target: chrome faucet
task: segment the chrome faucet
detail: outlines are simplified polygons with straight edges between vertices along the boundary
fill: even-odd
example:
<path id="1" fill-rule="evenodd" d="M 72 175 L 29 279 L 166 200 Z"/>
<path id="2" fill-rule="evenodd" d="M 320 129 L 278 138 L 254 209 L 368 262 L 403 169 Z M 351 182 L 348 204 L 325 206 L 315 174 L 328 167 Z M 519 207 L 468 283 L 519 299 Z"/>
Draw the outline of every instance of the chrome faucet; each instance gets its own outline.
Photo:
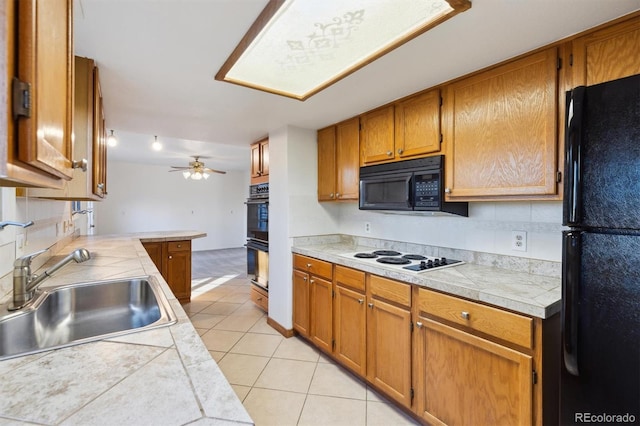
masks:
<path id="1" fill-rule="evenodd" d="M 33 298 L 34 292 L 43 281 L 65 265 L 72 261 L 79 263 L 83 262 L 91 258 L 89 251 L 83 248 L 79 248 L 72 252 L 60 261 L 44 272 L 39 276 L 31 273 L 31 265 L 32 259 L 48 250 L 46 249 L 27 255 L 21 257 L 15 260 L 14 264 L 13 281 L 13 302 L 8 310 L 17 310 L 22 308 Z"/>

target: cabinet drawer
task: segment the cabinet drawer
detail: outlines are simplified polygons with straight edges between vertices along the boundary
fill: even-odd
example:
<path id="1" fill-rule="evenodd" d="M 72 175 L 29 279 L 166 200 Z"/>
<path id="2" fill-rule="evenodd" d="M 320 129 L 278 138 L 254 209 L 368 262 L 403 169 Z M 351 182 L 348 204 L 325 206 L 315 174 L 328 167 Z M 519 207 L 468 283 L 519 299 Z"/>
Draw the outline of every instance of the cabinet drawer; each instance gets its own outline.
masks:
<path id="1" fill-rule="evenodd" d="M 407 307 L 411 307 L 411 285 L 402 283 L 392 280 L 373 275 L 370 275 L 369 286 L 371 296 L 375 298 L 385 299 L 403 305 Z"/>
<path id="2" fill-rule="evenodd" d="M 533 322 L 531 318 L 450 296 L 424 289 L 419 289 L 417 302 L 419 311 L 469 328 L 521 346 L 527 348 L 533 348 Z"/>
<path id="3" fill-rule="evenodd" d="M 365 272 L 356 270 L 346 267 L 336 265 L 335 270 L 335 278 L 336 284 L 344 287 L 348 287 L 359 291 L 363 293 L 365 292 Z"/>
<path id="4" fill-rule="evenodd" d="M 293 256 L 293 268 L 300 270 L 305 271 L 313 275 L 324 277 L 330 279 L 332 278 L 332 263 L 301 255 L 295 254 Z"/>
<path id="5" fill-rule="evenodd" d="M 268 312 L 268 293 L 264 290 L 253 285 L 252 284 L 250 292 L 250 297 L 253 302 L 262 309 L 266 312 Z"/>
<path id="6" fill-rule="evenodd" d="M 184 251 L 190 251 L 191 249 L 191 241 L 187 240 L 185 241 L 176 241 L 168 242 L 167 244 L 167 248 L 169 252 Z"/>

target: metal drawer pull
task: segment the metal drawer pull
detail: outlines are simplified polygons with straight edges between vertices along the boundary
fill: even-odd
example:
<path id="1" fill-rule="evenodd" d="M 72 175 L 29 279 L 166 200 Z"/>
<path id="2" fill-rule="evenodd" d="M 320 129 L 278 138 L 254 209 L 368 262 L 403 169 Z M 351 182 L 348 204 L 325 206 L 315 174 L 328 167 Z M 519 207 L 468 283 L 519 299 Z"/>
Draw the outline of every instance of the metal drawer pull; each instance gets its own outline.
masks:
<path id="1" fill-rule="evenodd" d="M 423 327 L 423 323 L 421 322 L 416 322 L 416 326 L 417 328 L 421 328 Z"/>
<path id="2" fill-rule="evenodd" d="M 307 268 L 311 268 L 312 266 L 311 262 L 310 264 L 309 262 L 307 265 Z"/>
<path id="3" fill-rule="evenodd" d="M 374 304 L 373 306 L 373 303 L 369 303 L 368 306 L 369 308 L 373 308 Z"/>
<path id="4" fill-rule="evenodd" d="M 361 304 L 365 303 L 364 302 L 364 300 L 362 299 L 358 299 L 358 303 Z"/>
<path id="5" fill-rule="evenodd" d="M 470 318 L 470 314 L 468 312 L 464 311 L 461 312 L 461 317 L 466 320 L 469 320 Z"/>

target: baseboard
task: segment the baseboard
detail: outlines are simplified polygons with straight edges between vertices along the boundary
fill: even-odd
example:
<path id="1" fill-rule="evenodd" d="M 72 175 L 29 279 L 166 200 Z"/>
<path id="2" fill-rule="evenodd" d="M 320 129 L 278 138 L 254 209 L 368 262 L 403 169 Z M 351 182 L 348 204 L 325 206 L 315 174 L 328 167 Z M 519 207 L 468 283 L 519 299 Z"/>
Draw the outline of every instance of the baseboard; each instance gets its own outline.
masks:
<path id="1" fill-rule="evenodd" d="M 288 329 L 284 327 L 270 317 L 267 317 L 267 324 L 269 325 L 285 337 L 288 338 L 293 337 L 295 333 L 293 329 Z"/>

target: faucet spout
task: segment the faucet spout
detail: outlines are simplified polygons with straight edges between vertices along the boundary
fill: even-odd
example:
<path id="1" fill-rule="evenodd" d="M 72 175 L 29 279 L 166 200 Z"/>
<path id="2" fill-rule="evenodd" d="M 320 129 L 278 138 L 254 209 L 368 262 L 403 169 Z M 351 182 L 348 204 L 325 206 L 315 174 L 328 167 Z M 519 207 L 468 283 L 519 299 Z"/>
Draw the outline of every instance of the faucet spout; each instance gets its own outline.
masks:
<path id="1" fill-rule="evenodd" d="M 15 310 L 20 309 L 26 305 L 33 297 L 33 293 L 42 282 L 64 266 L 73 261 L 80 263 L 90 259 L 91 257 L 89 251 L 83 248 L 78 248 L 57 263 L 38 276 L 31 274 L 31 262 L 34 257 L 47 250 L 44 250 L 16 259 L 14 266 L 13 282 L 14 286 L 13 303 L 8 310 Z"/>

